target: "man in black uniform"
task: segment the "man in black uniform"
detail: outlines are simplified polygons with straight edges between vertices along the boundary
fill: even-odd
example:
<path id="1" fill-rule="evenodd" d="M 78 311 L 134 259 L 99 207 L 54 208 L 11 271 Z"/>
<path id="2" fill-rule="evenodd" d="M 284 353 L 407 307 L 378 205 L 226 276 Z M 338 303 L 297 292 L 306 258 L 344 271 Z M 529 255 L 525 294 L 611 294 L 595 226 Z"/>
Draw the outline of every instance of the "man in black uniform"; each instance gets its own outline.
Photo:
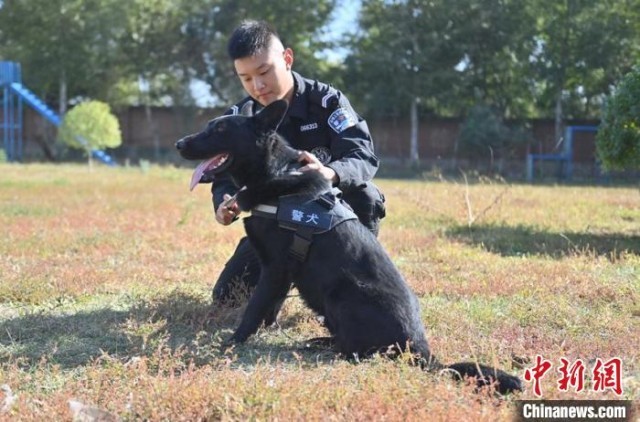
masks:
<path id="1" fill-rule="evenodd" d="M 276 100 L 285 99 L 289 104 L 289 109 L 278 130 L 292 146 L 300 151 L 301 171 L 319 171 L 343 192 L 343 199 L 351 206 L 361 222 L 377 236 L 379 228 L 379 220 L 385 216 L 384 198 L 372 181 L 380 162 L 375 155 L 371 137 L 366 122 L 354 111 L 346 97 L 339 91 L 326 84 L 304 78 L 292 70 L 293 50 L 284 47 L 276 31 L 264 21 L 244 21 L 233 33 L 228 44 L 228 52 L 243 87 L 249 96 L 230 108 L 225 114 L 255 114 L 263 107 Z M 254 287 L 259 280 L 260 267 L 258 259 L 246 237 L 240 241 L 234 254 L 227 263 L 214 288 L 214 299 L 225 301 L 236 287 Z M 240 187 L 234 185 L 230 179 L 217 178 L 212 185 L 213 202 L 217 221 L 226 226 L 237 219 L 240 212 L 233 196 Z"/>

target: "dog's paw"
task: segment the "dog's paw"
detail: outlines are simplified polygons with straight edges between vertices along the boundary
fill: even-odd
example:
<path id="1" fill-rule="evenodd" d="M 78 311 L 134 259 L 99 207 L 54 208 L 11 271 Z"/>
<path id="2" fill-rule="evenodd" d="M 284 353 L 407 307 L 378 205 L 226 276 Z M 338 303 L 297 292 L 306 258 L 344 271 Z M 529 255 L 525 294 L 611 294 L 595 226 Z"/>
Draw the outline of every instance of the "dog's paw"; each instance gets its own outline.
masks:
<path id="1" fill-rule="evenodd" d="M 305 341 L 304 344 L 303 349 L 335 349 L 335 339 L 332 337 L 317 337 Z"/>
<path id="2" fill-rule="evenodd" d="M 497 391 L 503 394 L 512 393 L 518 391 L 523 391 L 523 385 L 521 380 L 518 376 L 513 376 L 501 371 L 502 373 L 498 374 L 498 384 L 496 387 Z"/>
<path id="3" fill-rule="evenodd" d="M 237 333 L 235 333 L 224 342 L 225 346 L 230 347 L 236 345 L 241 344 L 245 342 L 247 338 L 247 336 L 243 336 Z"/>

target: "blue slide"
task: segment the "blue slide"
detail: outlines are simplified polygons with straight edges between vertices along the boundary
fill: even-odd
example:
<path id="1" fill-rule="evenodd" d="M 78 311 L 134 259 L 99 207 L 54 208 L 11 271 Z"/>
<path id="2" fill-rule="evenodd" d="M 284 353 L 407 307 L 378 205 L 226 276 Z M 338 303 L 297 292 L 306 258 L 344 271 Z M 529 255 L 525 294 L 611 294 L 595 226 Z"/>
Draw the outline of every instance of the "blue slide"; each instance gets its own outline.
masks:
<path id="1" fill-rule="evenodd" d="M 32 92 L 22 84 L 17 82 L 10 83 L 10 88 L 14 93 L 18 95 L 34 109 L 50 122 L 59 128 L 63 120 Z M 101 150 L 93 150 L 91 155 L 95 158 L 110 166 L 115 166 L 117 165 L 113 158 Z M 86 145 L 86 141 L 79 137 L 77 138 L 81 143 Z"/>

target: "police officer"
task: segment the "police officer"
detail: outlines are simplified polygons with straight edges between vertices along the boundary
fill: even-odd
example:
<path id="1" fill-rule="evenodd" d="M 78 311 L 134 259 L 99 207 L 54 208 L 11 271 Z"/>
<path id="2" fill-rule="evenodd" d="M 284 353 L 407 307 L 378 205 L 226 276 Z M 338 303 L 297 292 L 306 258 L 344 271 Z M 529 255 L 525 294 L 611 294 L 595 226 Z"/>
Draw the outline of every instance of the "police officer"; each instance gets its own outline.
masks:
<path id="1" fill-rule="evenodd" d="M 377 236 L 379 228 L 379 221 L 385 215 L 384 198 L 372 181 L 380 162 L 375 155 L 371 137 L 366 123 L 353 109 L 344 94 L 326 84 L 305 78 L 292 70 L 294 55 L 292 49 L 284 47 L 276 31 L 264 21 L 244 21 L 235 29 L 228 43 L 228 53 L 233 62 L 237 74 L 248 96 L 228 110 L 225 114 L 254 114 L 275 100 L 284 99 L 289 102 L 289 109 L 278 130 L 293 147 L 301 151 L 300 155 L 301 171 L 317 171 L 343 191 L 343 199 L 351 206 L 361 222 Z M 214 299 L 226 301 L 235 289 L 252 287 L 257 284 L 260 271 L 259 261 L 248 240 L 244 236 L 219 277 L 213 292 Z M 216 221 L 226 226 L 236 220 L 240 211 L 233 198 L 238 189 L 230 179 L 218 178 L 213 183 L 212 190 Z"/>

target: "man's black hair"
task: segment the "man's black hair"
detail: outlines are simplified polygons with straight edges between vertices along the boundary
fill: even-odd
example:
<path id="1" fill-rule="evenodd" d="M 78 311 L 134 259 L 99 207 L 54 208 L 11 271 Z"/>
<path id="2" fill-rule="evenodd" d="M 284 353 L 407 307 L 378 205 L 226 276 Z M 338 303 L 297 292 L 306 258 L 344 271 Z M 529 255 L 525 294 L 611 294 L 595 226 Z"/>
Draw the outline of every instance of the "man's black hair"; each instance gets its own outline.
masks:
<path id="1" fill-rule="evenodd" d="M 228 42 L 227 49 L 229 57 L 234 60 L 252 56 L 268 49 L 273 36 L 280 39 L 279 35 L 275 29 L 265 21 L 244 20 L 233 32 Z"/>

